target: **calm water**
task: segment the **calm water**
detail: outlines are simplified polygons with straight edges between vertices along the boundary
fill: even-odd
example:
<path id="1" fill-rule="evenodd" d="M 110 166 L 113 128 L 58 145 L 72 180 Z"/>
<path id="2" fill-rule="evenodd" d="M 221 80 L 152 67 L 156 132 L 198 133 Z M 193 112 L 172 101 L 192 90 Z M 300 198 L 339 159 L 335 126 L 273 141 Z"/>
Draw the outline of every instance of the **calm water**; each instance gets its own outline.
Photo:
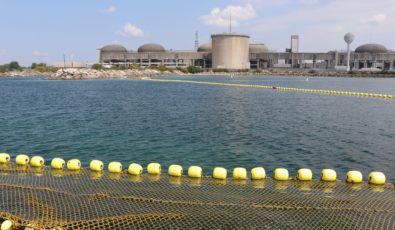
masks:
<path id="1" fill-rule="evenodd" d="M 41 155 L 49 159 L 55 157 L 80 158 L 85 166 L 92 159 L 101 159 L 107 163 L 116 159 L 124 163 L 137 162 L 144 164 L 154 161 L 160 162 L 166 169 L 169 164 L 176 163 L 186 167 L 193 164 L 202 165 L 206 173 L 211 173 L 213 166 L 224 166 L 230 169 L 236 166 L 252 167 L 264 166 L 269 173 L 276 167 L 287 167 L 293 176 L 299 167 L 312 168 L 316 174 L 324 167 L 336 168 L 341 179 L 347 170 L 354 169 L 361 170 L 365 175 L 371 170 L 382 170 L 392 181 L 395 177 L 395 100 L 390 100 L 287 92 L 272 90 L 172 83 L 161 83 L 127 80 L 69 81 L 47 81 L 36 78 L 0 78 L 0 150 L 14 154 L 24 152 L 34 155 Z M 395 94 L 395 79 L 317 78 L 281 77 L 238 77 L 231 79 L 227 77 L 182 77 L 186 79 L 194 79 L 207 81 L 260 84 L 321 89 L 360 91 Z"/>

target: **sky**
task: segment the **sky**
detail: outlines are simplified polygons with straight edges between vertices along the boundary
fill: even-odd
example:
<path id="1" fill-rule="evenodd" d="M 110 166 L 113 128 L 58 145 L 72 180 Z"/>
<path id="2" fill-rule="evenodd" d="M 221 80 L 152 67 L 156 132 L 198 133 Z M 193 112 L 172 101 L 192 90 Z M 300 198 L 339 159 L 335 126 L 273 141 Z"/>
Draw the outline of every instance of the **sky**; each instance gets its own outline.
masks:
<path id="1" fill-rule="evenodd" d="M 199 44 L 210 42 L 210 34 L 229 32 L 229 16 L 232 16 L 232 31 L 250 35 L 250 43 L 265 43 L 272 51 L 283 51 L 290 46 L 290 35 L 300 35 L 300 52 L 326 52 L 330 50 L 342 50 L 347 48 L 343 39 L 344 33 L 351 32 L 356 36 L 351 48 L 367 43 L 380 43 L 391 49 L 395 49 L 395 0 L 230 0 L 204 0 L 194 1 L 190 0 L 144 1 L 122 0 L 112 1 L 98 0 L 0 0 L 0 64 L 16 61 L 25 66 L 29 66 L 33 62 L 42 62 L 51 64 L 62 61 L 64 55 L 66 59 L 86 63 L 95 63 L 98 58 L 98 48 L 108 44 L 118 43 L 130 50 L 135 50 L 144 43 L 158 43 L 170 50 L 193 50 L 195 41 L 195 34 L 198 30 Z"/>

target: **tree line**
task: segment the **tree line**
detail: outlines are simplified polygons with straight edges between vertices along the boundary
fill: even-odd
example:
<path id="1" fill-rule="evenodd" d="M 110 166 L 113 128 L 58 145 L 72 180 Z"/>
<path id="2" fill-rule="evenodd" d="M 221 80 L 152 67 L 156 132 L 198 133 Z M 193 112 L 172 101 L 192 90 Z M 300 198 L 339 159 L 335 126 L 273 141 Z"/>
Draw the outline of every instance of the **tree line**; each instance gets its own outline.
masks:
<path id="1" fill-rule="evenodd" d="M 18 62 L 17 61 L 13 61 L 7 64 L 0 65 L 0 73 L 3 73 L 13 71 L 21 71 L 28 68 L 20 66 Z M 59 69 L 55 67 L 48 66 L 44 63 L 32 63 L 30 67 L 29 68 L 33 70 L 35 70 L 39 72 L 55 72 Z"/>

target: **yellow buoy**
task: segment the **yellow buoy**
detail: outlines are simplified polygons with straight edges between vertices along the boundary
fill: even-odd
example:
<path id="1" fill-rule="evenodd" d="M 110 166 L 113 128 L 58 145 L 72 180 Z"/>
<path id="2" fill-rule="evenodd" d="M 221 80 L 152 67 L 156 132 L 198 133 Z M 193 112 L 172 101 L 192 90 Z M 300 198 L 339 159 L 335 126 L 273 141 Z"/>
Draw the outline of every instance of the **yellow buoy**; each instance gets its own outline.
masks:
<path id="1" fill-rule="evenodd" d="M 12 221 L 9 220 L 5 220 L 1 225 L 0 229 L 3 230 L 11 230 L 13 229 L 13 225 Z"/>
<path id="2" fill-rule="evenodd" d="M 285 181 L 289 180 L 289 174 L 287 169 L 283 168 L 278 168 L 274 170 L 274 179 L 277 180 L 281 181 Z"/>
<path id="3" fill-rule="evenodd" d="M 30 160 L 28 156 L 24 154 L 21 154 L 17 156 L 16 159 L 16 164 L 19 165 L 28 165 L 28 164 Z"/>
<path id="4" fill-rule="evenodd" d="M 201 178 L 202 176 L 202 168 L 198 166 L 190 166 L 188 170 L 188 176 L 192 178 Z"/>
<path id="5" fill-rule="evenodd" d="M 149 165 L 148 163 L 147 169 L 147 173 L 149 174 L 156 175 L 160 175 L 161 173 L 161 165 L 158 163 L 150 163 Z"/>
<path id="6" fill-rule="evenodd" d="M 264 168 L 262 167 L 256 167 L 251 170 L 251 179 L 254 180 L 258 180 L 265 179 L 266 177 L 266 173 Z"/>
<path id="7" fill-rule="evenodd" d="M 128 173 L 132 175 L 141 175 L 143 171 L 143 167 L 139 164 L 133 163 L 129 165 L 128 169 Z"/>
<path id="8" fill-rule="evenodd" d="M 233 179 L 238 180 L 243 180 L 247 179 L 247 170 L 245 168 L 239 167 L 237 167 L 233 169 Z"/>
<path id="9" fill-rule="evenodd" d="M 44 166 L 44 158 L 43 158 L 40 156 L 35 156 L 31 158 L 31 162 L 30 162 L 33 167 L 40 167 Z"/>
<path id="10" fill-rule="evenodd" d="M 99 172 L 103 170 L 104 168 L 104 163 L 102 161 L 98 160 L 93 160 L 91 161 L 89 166 L 90 170 L 97 172 Z"/>
<path id="11" fill-rule="evenodd" d="M 386 181 L 386 179 L 385 175 L 381 172 L 370 172 L 368 176 L 369 183 L 375 185 L 384 185 Z"/>
<path id="12" fill-rule="evenodd" d="M 181 177 L 183 173 L 183 169 L 182 166 L 178 165 L 170 165 L 168 169 L 168 175 L 171 176 L 177 177 Z"/>
<path id="13" fill-rule="evenodd" d="M 321 173 L 321 179 L 322 181 L 331 182 L 336 181 L 337 177 L 336 171 L 332 169 L 323 169 Z"/>
<path id="14" fill-rule="evenodd" d="M 303 169 L 299 169 L 297 173 L 297 179 L 301 181 L 308 181 L 312 180 L 313 175 L 311 170 L 310 169 L 302 168 Z"/>
<path id="15" fill-rule="evenodd" d="M 80 170 L 81 168 L 81 164 L 80 160 L 76 159 L 72 159 L 68 161 L 67 164 L 67 169 L 70 170 Z"/>
<path id="16" fill-rule="evenodd" d="M 9 154 L 5 153 L 0 153 L 0 163 L 7 163 L 9 162 L 11 158 Z"/>
<path id="17" fill-rule="evenodd" d="M 214 179 L 218 179 L 223 180 L 227 178 L 227 170 L 225 168 L 221 167 L 215 167 L 213 171 L 213 177 Z"/>
<path id="18" fill-rule="evenodd" d="M 363 180 L 362 173 L 358 171 L 348 171 L 346 177 L 346 181 L 349 183 L 361 183 Z"/>
<path id="19" fill-rule="evenodd" d="M 61 158 L 55 158 L 51 161 L 51 165 L 52 169 L 63 169 L 65 165 L 65 161 Z"/>
<path id="20" fill-rule="evenodd" d="M 111 173 L 121 173 L 122 171 L 122 164 L 119 162 L 110 162 L 108 166 L 108 171 Z"/>

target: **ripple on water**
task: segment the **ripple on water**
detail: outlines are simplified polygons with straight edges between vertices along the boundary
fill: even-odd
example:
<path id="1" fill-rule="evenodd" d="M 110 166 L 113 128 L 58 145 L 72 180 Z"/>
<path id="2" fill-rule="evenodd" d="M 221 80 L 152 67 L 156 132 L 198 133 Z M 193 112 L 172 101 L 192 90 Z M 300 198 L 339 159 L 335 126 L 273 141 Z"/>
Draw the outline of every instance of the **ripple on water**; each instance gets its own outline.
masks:
<path id="1" fill-rule="evenodd" d="M 107 163 L 116 160 L 124 163 L 137 162 L 144 164 L 155 161 L 161 163 L 166 169 L 169 164 L 201 165 L 208 174 L 216 165 L 231 168 L 237 166 L 251 167 L 264 166 L 270 175 L 275 167 L 288 167 L 292 176 L 301 167 L 312 168 L 316 175 L 324 168 L 335 168 L 341 177 L 350 169 L 359 169 L 366 175 L 371 170 L 382 170 L 390 179 L 394 179 L 395 172 L 393 166 L 394 159 L 395 123 L 393 116 L 395 109 L 395 101 L 377 99 L 274 91 L 270 90 L 201 85 L 145 82 L 141 81 L 40 81 L 27 79 L 11 80 L 0 80 L 0 141 L 0 150 L 12 153 L 25 152 L 51 158 L 59 156 L 66 158 L 80 158 L 86 166 L 91 159 L 100 159 Z M 380 89 L 384 93 L 395 94 L 395 79 L 367 79 L 327 78 L 311 79 L 308 83 L 297 78 L 279 77 L 248 77 L 242 78 L 200 77 L 199 80 L 229 82 L 241 81 L 245 83 L 355 91 L 370 91 Z"/>

